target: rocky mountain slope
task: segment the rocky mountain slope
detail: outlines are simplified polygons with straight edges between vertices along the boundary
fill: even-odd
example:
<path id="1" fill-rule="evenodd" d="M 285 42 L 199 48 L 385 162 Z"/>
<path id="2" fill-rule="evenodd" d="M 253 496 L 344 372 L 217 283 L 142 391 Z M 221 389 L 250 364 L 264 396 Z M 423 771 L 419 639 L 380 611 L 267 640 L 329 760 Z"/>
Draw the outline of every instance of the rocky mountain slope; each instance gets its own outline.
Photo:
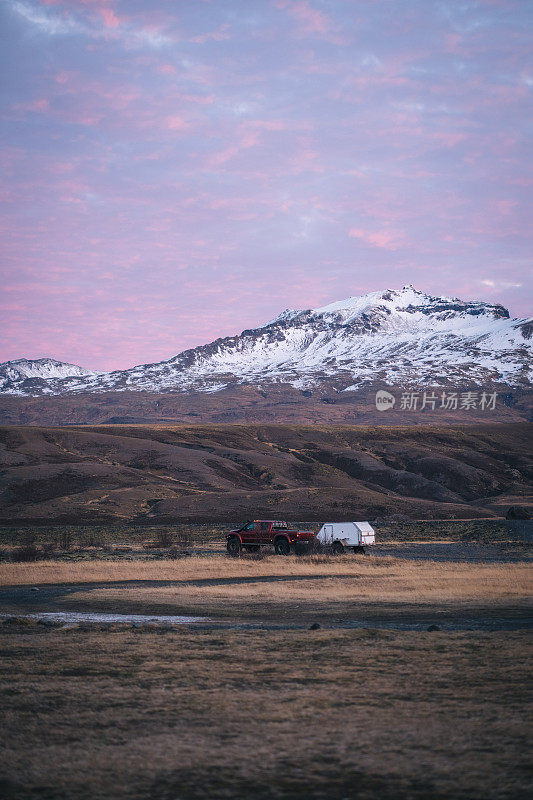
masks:
<path id="1" fill-rule="evenodd" d="M 0 393 L 26 395 L 138 391 L 151 392 L 217 392 L 236 385 L 268 386 L 286 384 L 304 391 L 327 385 L 336 391 L 357 390 L 377 382 L 390 385 L 429 386 L 491 385 L 498 384 L 525 388 L 530 386 L 533 325 L 532 319 L 510 319 L 508 311 L 500 305 L 429 296 L 408 286 L 398 291 L 389 290 L 346 299 L 320 308 L 300 311 L 288 309 L 267 324 L 181 353 L 170 360 L 107 373 L 95 373 L 58 362 L 57 373 L 20 370 L 19 378 L 13 371 L 20 362 L 2 364 L 4 380 Z"/>

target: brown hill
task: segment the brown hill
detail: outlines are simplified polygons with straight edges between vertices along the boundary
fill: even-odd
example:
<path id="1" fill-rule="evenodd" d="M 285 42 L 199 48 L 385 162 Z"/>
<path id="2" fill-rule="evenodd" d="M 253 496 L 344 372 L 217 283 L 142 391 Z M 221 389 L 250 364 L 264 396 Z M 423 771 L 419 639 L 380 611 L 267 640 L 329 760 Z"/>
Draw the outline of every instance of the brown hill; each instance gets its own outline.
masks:
<path id="1" fill-rule="evenodd" d="M 0 521 L 4 523 L 102 522 L 107 521 L 235 520 L 256 517 L 314 520 L 356 518 L 384 519 L 467 518 L 504 515 L 510 505 L 530 505 L 531 467 L 529 440 L 530 428 L 526 423 L 460 426 L 406 427 L 253 425 L 12 427 L 0 428 Z"/>
<path id="2" fill-rule="evenodd" d="M 300 390 L 287 384 L 263 386 L 239 385 L 216 392 L 106 392 L 99 394 L 82 393 L 56 396 L 24 397 L 0 394 L 0 425 L 44 425 L 210 423 L 257 423 L 379 425 L 429 425 L 515 422 L 532 419 L 533 392 L 500 384 L 481 387 L 474 385 L 426 387 L 427 397 L 433 394 L 438 398 L 433 409 L 429 403 L 422 410 L 424 390 L 406 386 L 390 387 L 377 382 L 354 391 L 337 391 L 330 386 L 315 390 Z M 475 407 L 451 409 L 442 408 L 442 393 L 469 391 L 473 392 L 478 401 Z M 375 403 L 376 393 L 380 388 L 392 391 L 397 399 L 393 409 L 378 411 Z M 479 402 L 483 391 L 498 394 L 494 408 L 481 408 Z M 401 409 L 402 392 L 412 392 L 417 395 L 416 408 Z"/>

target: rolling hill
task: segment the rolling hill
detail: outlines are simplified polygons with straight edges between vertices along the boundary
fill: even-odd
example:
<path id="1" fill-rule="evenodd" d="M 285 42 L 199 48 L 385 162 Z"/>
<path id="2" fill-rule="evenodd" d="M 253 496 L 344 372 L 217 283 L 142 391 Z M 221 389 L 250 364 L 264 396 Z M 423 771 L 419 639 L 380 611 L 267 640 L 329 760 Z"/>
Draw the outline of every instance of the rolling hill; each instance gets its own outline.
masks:
<path id="1" fill-rule="evenodd" d="M 444 519 L 504 516 L 510 505 L 531 505 L 531 456 L 527 424 L 487 424 L 478 426 L 389 428 L 342 426 L 232 425 L 156 426 L 5 427 L 0 429 L 0 524 L 126 522 L 244 520 L 253 516 L 308 520 L 359 518 L 379 519 Z"/>

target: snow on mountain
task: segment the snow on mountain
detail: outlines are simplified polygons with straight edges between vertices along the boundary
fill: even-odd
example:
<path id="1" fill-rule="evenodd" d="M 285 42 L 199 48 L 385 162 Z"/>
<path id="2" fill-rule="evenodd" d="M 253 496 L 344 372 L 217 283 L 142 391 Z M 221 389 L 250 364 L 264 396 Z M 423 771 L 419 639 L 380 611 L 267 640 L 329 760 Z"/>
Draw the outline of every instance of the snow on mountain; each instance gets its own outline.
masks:
<path id="1" fill-rule="evenodd" d="M 301 313 L 301 311 L 293 309 L 286 309 L 270 321 L 259 327 L 263 328 L 278 322 L 285 321 L 289 321 L 293 319 Z"/>
<path id="2" fill-rule="evenodd" d="M 351 297 L 319 308 L 299 311 L 289 308 L 265 325 L 181 353 L 167 361 L 109 373 L 56 376 L 50 376 L 44 388 L 28 385 L 28 381 L 12 382 L 0 391 L 19 394 L 120 391 L 194 391 L 215 392 L 229 385 L 287 383 L 305 390 L 327 385 L 337 390 L 355 389 L 377 380 L 392 385 L 450 385 L 499 383 L 525 387 L 530 386 L 532 319 L 511 319 L 504 306 L 445 297 L 431 297 L 409 286 L 402 289 L 374 292 L 358 297 Z"/>
<path id="3" fill-rule="evenodd" d="M 0 392 L 9 393 L 20 393 L 16 391 L 23 382 L 37 379 L 37 383 L 54 379 L 61 379 L 71 377 L 86 377 L 96 375 L 95 372 L 76 365 L 59 361 L 49 358 L 44 358 L 35 360 L 21 359 L 0 363 Z"/>

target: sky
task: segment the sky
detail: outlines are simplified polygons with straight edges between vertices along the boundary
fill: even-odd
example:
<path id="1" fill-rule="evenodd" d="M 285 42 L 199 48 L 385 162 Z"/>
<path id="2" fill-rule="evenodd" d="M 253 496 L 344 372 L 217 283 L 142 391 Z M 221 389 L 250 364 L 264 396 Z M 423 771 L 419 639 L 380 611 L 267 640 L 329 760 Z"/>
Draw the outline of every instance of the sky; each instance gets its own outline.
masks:
<path id="1" fill-rule="evenodd" d="M 411 284 L 427 293 L 503 303 L 514 317 L 531 315 L 531 143 L 533 70 L 531 41 L 533 2 L 525 0 L 93 0 L 0 0 L 0 269 L 0 359 L 52 357 L 102 371 L 162 360 L 183 350 L 266 322 L 286 308 L 312 308 L 352 295 Z"/>

